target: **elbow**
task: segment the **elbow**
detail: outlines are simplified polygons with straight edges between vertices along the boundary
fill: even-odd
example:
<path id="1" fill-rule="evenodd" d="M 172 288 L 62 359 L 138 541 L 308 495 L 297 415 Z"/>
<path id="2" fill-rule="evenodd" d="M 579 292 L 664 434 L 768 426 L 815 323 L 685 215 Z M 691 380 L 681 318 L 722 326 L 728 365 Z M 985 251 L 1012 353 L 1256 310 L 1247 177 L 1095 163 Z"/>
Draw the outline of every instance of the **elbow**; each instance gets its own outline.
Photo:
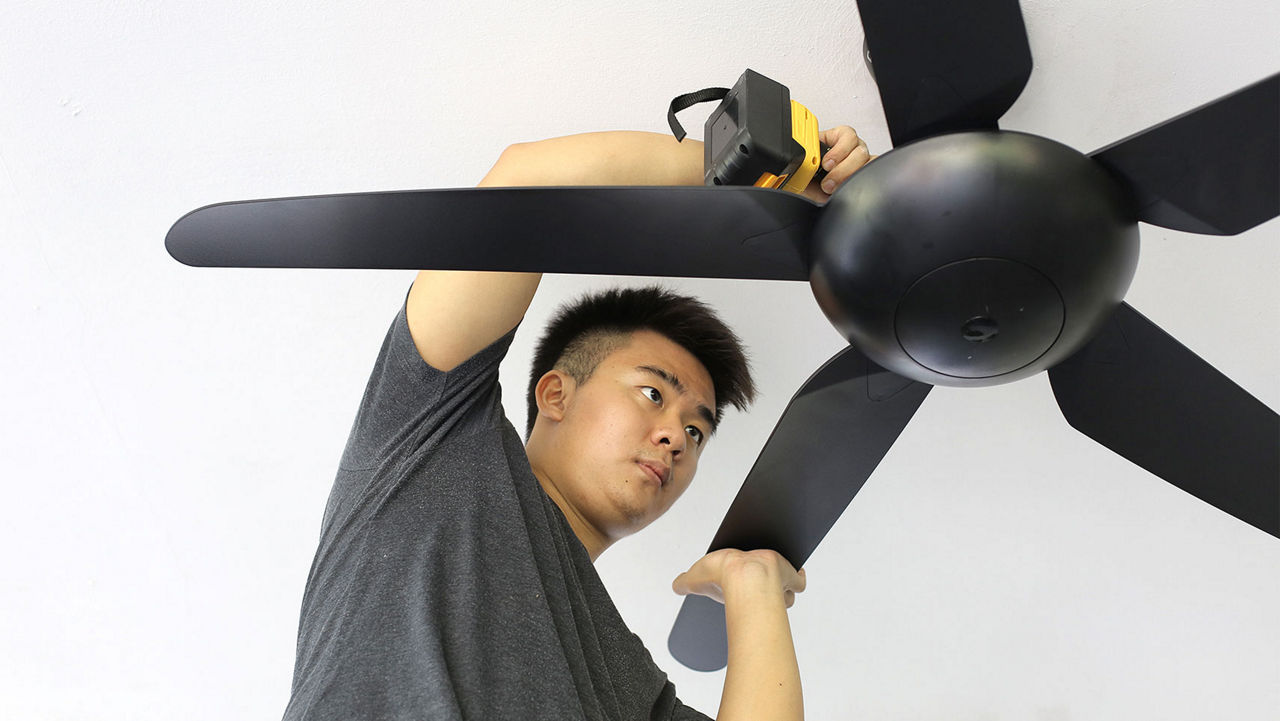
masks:
<path id="1" fill-rule="evenodd" d="M 527 144 L 517 143 L 508 146 L 503 150 L 497 160 L 478 185 L 482 187 L 486 186 L 509 187 L 526 185 L 530 184 L 526 176 L 528 168 L 527 157 Z"/>

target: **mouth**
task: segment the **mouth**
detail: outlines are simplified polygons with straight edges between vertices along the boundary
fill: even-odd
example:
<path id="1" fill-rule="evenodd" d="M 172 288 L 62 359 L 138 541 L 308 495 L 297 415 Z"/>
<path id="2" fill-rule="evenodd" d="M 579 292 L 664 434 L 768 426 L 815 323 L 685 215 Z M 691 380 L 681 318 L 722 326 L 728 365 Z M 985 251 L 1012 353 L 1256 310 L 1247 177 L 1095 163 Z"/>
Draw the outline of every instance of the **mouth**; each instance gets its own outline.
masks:
<path id="1" fill-rule="evenodd" d="M 651 479 L 658 483 L 659 486 L 665 486 L 669 475 L 669 469 L 665 466 L 657 463 L 646 461 L 637 461 L 637 465 L 641 467 Z"/>

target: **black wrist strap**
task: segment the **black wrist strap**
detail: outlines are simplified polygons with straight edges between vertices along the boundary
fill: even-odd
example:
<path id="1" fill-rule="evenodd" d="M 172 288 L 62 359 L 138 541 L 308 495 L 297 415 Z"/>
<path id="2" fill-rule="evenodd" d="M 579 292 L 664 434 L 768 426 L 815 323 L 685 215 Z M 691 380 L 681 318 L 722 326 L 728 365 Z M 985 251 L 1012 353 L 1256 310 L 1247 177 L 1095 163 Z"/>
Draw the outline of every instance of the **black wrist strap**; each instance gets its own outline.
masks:
<path id="1" fill-rule="evenodd" d="M 686 137 L 686 133 L 676 117 L 676 113 L 698 103 L 722 100 L 731 91 L 727 88 L 714 87 L 679 96 L 672 100 L 668 115 L 669 124 L 677 141 L 681 141 Z"/>

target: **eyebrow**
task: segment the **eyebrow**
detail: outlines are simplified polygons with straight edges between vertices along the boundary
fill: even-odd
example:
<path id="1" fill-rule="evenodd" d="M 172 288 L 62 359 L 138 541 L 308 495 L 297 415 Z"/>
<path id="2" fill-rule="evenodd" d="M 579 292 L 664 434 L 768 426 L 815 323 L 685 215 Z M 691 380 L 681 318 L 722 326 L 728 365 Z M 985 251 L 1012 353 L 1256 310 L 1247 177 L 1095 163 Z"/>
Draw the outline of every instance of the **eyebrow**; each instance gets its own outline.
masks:
<path id="1" fill-rule="evenodd" d="M 688 391 L 679 378 L 675 375 L 659 367 L 643 365 L 635 367 L 638 370 L 656 376 L 671 385 L 680 395 L 687 395 Z M 699 403 L 696 410 L 699 415 L 710 427 L 711 434 L 715 431 L 717 426 L 714 414 L 707 406 Z"/>

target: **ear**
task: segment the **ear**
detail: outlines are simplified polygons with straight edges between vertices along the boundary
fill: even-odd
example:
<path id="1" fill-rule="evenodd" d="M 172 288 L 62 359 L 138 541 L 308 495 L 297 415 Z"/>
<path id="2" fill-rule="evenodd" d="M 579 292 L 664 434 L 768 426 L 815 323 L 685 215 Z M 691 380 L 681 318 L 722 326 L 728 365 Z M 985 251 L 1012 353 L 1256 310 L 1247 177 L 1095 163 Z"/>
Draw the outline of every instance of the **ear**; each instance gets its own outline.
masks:
<path id="1" fill-rule="evenodd" d="M 558 422 L 564 419 L 573 393 L 576 389 L 576 384 L 572 377 L 561 371 L 553 369 L 542 376 L 535 387 L 535 397 L 539 416 Z"/>

